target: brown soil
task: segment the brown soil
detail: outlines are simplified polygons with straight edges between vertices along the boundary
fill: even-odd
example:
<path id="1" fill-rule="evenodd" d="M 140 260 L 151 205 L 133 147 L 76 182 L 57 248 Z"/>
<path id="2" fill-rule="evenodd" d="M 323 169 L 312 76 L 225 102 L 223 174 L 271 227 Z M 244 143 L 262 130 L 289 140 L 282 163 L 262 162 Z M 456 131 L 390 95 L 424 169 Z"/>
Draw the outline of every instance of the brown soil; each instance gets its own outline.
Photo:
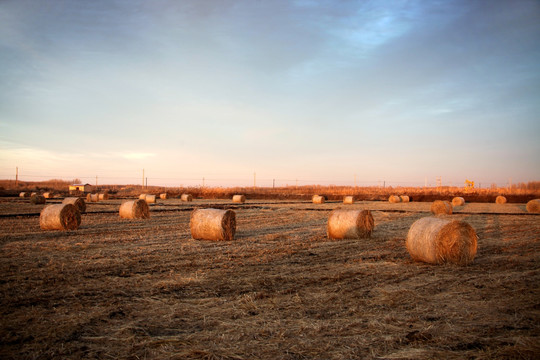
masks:
<path id="1" fill-rule="evenodd" d="M 371 209 L 376 226 L 371 239 L 333 241 L 326 238 L 326 223 L 331 209 L 344 205 L 336 202 L 319 205 L 303 202 L 249 202 L 235 206 L 237 230 L 235 241 L 198 241 L 191 239 L 188 226 L 192 206 L 230 207 L 230 202 L 195 201 L 187 205 L 179 200 L 164 200 L 152 207 L 150 220 L 128 220 L 118 217 L 119 200 L 90 204 L 77 231 L 41 231 L 38 215 L 14 216 L 18 212 L 32 214 L 31 206 L 17 201 L 0 203 L 0 308 L 0 359 L 118 358 L 123 359 L 471 359 L 534 359 L 540 352 L 540 216 L 526 215 L 524 204 L 466 204 L 451 217 L 469 222 L 479 235 L 477 259 L 469 266 L 444 265 L 438 266 L 412 262 L 404 246 L 408 229 L 414 221 L 429 214 L 429 204 L 399 204 L 359 202 L 347 208 Z"/>

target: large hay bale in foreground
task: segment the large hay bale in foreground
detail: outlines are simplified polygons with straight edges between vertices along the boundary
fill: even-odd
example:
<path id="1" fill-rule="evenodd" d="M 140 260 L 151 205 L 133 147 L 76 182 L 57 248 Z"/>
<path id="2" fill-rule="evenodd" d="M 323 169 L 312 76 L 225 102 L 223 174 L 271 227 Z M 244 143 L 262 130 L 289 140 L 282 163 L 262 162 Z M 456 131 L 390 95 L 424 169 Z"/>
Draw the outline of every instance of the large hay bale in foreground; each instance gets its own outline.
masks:
<path id="1" fill-rule="evenodd" d="M 147 202 L 145 203 L 156 203 L 156 195 L 154 195 L 146 194 L 145 199 L 143 199 Z"/>
<path id="2" fill-rule="evenodd" d="M 526 204 L 526 208 L 529 213 L 540 213 L 540 199 L 533 199 L 535 200 L 531 200 Z"/>
<path id="3" fill-rule="evenodd" d="M 443 214 L 451 215 L 453 212 L 453 208 L 451 203 L 447 201 L 437 200 L 435 200 L 432 204 L 430 209 L 432 213 L 436 215 Z"/>
<path id="4" fill-rule="evenodd" d="M 101 193 L 99 194 L 98 195 L 98 200 L 108 200 L 109 198 L 109 194 L 107 193 Z"/>
<path id="5" fill-rule="evenodd" d="M 405 195 L 401 195 L 400 196 L 399 195 L 401 202 L 405 203 L 409 203 L 410 201 L 410 200 L 409 196 Z"/>
<path id="6" fill-rule="evenodd" d="M 160 199 L 163 199 L 164 200 L 168 198 L 168 194 L 167 193 L 164 193 L 160 194 Z"/>
<path id="7" fill-rule="evenodd" d="M 415 221 L 409 230 L 406 240 L 406 246 L 409 253 L 414 260 L 435 264 L 439 264 L 447 262 L 463 265 L 467 264 L 473 261 L 477 251 L 477 236 L 475 231 L 467 222 L 433 217 L 426 217 Z"/>
<path id="8" fill-rule="evenodd" d="M 43 195 L 35 194 L 30 197 L 30 202 L 33 204 L 45 204 L 46 202 L 46 200 L 44 196 Z"/>
<path id="9" fill-rule="evenodd" d="M 325 197 L 320 195 L 313 195 L 312 200 L 313 203 L 317 204 L 321 204 L 325 203 Z"/>
<path id="10" fill-rule="evenodd" d="M 62 204 L 70 204 L 75 205 L 81 214 L 86 212 L 86 203 L 84 199 L 83 198 L 75 197 L 66 197 L 62 202 Z"/>
<path id="11" fill-rule="evenodd" d="M 452 200 L 452 206 L 463 206 L 465 203 L 465 199 L 462 197 L 454 197 Z"/>
<path id="12" fill-rule="evenodd" d="M 144 200 L 139 199 L 137 200 L 129 200 L 122 203 L 119 210 L 119 214 L 121 218 L 132 219 L 146 219 L 150 217 L 150 213 L 148 203 Z"/>
<path id="13" fill-rule="evenodd" d="M 497 205 L 498 204 L 505 204 L 507 201 L 506 197 L 502 196 L 497 196 L 495 201 Z"/>
<path id="14" fill-rule="evenodd" d="M 72 204 L 55 204 L 47 206 L 41 211 L 40 218 L 40 227 L 44 230 L 74 230 L 78 228 L 81 222 L 81 216 L 76 206 Z"/>
<path id="15" fill-rule="evenodd" d="M 246 197 L 243 195 L 233 195 L 232 200 L 233 202 L 238 203 L 244 203 L 246 201 Z"/>
<path id="16" fill-rule="evenodd" d="M 392 203 L 397 203 L 401 202 L 401 198 L 399 196 L 395 195 L 391 195 L 388 199 L 389 202 Z"/>
<path id="17" fill-rule="evenodd" d="M 190 222 L 191 235 L 194 239 L 203 240 L 233 240 L 236 230 L 236 216 L 233 210 L 210 209 L 196 209 L 191 213 Z"/>
<path id="18" fill-rule="evenodd" d="M 343 203 L 346 204 L 354 204 L 355 200 L 353 196 L 345 196 L 343 200 Z"/>
<path id="19" fill-rule="evenodd" d="M 374 227 L 374 220 L 370 210 L 352 210 L 334 209 L 329 216 L 327 227 L 327 234 L 330 239 L 357 239 L 370 237 Z"/>
<path id="20" fill-rule="evenodd" d="M 181 197 L 181 201 L 188 202 L 192 202 L 193 200 L 193 198 L 191 194 L 182 194 Z M 234 202 L 234 198 L 233 196 L 233 200 Z M 244 200 L 245 202 L 245 197 Z"/>

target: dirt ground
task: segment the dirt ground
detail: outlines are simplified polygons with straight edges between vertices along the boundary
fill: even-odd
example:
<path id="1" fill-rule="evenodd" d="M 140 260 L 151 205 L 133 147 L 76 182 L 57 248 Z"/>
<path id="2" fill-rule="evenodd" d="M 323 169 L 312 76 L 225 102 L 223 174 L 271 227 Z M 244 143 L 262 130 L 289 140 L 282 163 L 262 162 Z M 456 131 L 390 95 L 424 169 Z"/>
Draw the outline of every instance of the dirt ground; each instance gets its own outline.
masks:
<path id="1" fill-rule="evenodd" d="M 1 296 L 0 355 L 2 359 L 98 358 L 103 359 L 526 359 L 537 359 L 540 352 L 540 216 L 526 213 L 524 204 L 469 204 L 456 208 L 453 218 L 468 221 L 479 235 L 477 258 L 470 266 L 434 265 L 412 262 L 403 242 L 413 221 L 429 215 L 430 203 L 391 204 L 386 202 L 360 202 L 350 206 L 334 202 L 318 205 L 305 201 L 251 201 L 238 205 L 225 200 L 182 202 L 175 198 L 152 205 L 150 220 L 128 220 L 118 217 L 120 199 L 88 204 L 78 231 L 41 231 L 38 215 L 44 205 L 30 205 L 25 199 L 7 198 L 0 201 L 0 292 Z M 235 241 L 198 241 L 190 238 L 189 215 L 194 206 L 231 208 L 236 212 L 237 232 Z M 334 241 L 326 238 L 326 224 L 330 210 L 339 206 L 372 210 L 376 226 L 371 239 Z"/>

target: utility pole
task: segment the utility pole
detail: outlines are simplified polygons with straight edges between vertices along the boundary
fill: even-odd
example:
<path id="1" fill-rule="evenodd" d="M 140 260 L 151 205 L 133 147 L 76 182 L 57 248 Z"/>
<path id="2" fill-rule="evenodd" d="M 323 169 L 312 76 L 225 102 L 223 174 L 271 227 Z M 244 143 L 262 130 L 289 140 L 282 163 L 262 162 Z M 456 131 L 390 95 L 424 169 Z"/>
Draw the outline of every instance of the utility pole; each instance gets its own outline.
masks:
<path id="1" fill-rule="evenodd" d="M 383 190 L 385 187 L 385 179 L 383 182 Z"/>
<path id="2" fill-rule="evenodd" d="M 18 167 L 16 167 L 16 177 L 15 186 L 18 186 Z"/>
<path id="3" fill-rule="evenodd" d="M 203 176 L 202 181 L 202 186 L 204 189 L 205 185 L 205 179 Z"/>
<path id="4" fill-rule="evenodd" d="M 144 188 L 144 177 L 145 179 L 144 173 L 145 171 L 143 167 L 142 176 L 142 185 Z"/>
<path id="5" fill-rule="evenodd" d="M 98 177 L 96 174 L 96 189 L 98 185 Z"/>
<path id="6" fill-rule="evenodd" d="M 148 185 L 147 182 L 148 179 L 146 177 L 146 184 L 145 188 L 147 188 Z"/>

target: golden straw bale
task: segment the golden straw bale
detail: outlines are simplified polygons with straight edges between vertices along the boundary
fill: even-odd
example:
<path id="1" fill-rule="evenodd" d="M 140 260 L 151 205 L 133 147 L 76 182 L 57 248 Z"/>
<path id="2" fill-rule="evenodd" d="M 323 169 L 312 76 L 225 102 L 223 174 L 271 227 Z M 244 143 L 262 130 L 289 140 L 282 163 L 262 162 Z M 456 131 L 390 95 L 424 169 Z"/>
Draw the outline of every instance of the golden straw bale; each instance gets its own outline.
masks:
<path id="1" fill-rule="evenodd" d="M 401 202 L 405 203 L 409 203 L 410 201 L 410 200 L 409 196 L 405 195 L 401 195 L 400 196 L 399 195 Z"/>
<path id="2" fill-rule="evenodd" d="M 533 199 L 535 200 L 531 200 L 526 204 L 526 208 L 529 213 L 540 213 L 540 199 Z"/>
<path id="3" fill-rule="evenodd" d="M 328 219 L 327 232 L 328 237 L 332 239 L 357 239 L 370 237 L 375 226 L 373 216 L 369 210 L 343 210 L 338 208 L 332 211 Z"/>
<path id="4" fill-rule="evenodd" d="M 502 196 L 497 196 L 496 199 L 496 204 L 505 204 L 507 201 L 506 197 Z"/>
<path id="5" fill-rule="evenodd" d="M 467 264 L 473 261 L 477 251 L 477 236 L 475 231 L 467 222 L 454 220 L 455 221 L 436 217 L 426 217 L 415 221 L 409 230 L 406 240 L 406 247 L 413 260 L 435 264 L 439 264 L 447 262 L 463 265 Z"/>
<path id="6" fill-rule="evenodd" d="M 71 204 L 76 206 L 80 213 L 85 213 L 86 209 L 86 203 L 83 198 L 77 197 L 66 197 L 62 202 L 62 204 Z"/>
<path id="7" fill-rule="evenodd" d="M 72 204 L 55 204 L 47 206 L 41 211 L 40 218 L 40 227 L 44 230 L 74 230 L 78 228 L 81 222 L 81 216 L 76 206 Z"/>
<path id="8" fill-rule="evenodd" d="M 88 195 L 87 193 L 86 201 L 89 202 L 99 202 L 99 194 L 93 194 L 89 193 Z"/>
<path id="9" fill-rule="evenodd" d="M 164 199 L 163 200 L 168 198 L 168 194 L 166 193 L 161 193 L 160 195 L 160 199 Z"/>
<path id="10" fill-rule="evenodd" d="M 53 193 L 51 192 L 46 192 L 42 195 L 47 199 L 51 198 L 53 197 Z"/>
<path id="11" fill-rule="evenodd" d="M 454 197 L 452 200 L 452 205 L 455 206 L 463 206 L 465 203 L 465 199 L 462 197 Z"/>
<path id="12" fill-rule="evenodd" d="M 243 195 L 234 195 L 232 199 L 233 202 L 238 203 L 244 203 L 246 201 L 246 197 Z"/>
<path id="13" fill-rule="evenodd" d="M 343 200 L 343 203 L 346 204 L 354 204 L 355 200 L 353 196 L 345 196 Z"/>
<path id="14" fill-rule="evenodd" d="M 145 198 L 144 200 L 148 203 L 156 203 L 156 195 L 154 195 L 146 194 Z"/>
<path id="15" fill-rule="evenodd" d="M 323 196 L 317 195 L 313 195 L 312 200 L 313 203 L 317 204 L 321 204 L 325 203 L 325 197 Z"/>
<path id="16" fill-rule="evenodd" d="M 191 213 L 190 222 L 191 235 L 194 239 L 203 240 L 233 240 L 236 230 L 236 218 L 234 210 L 210 209 L 196 209 Z"/>
<path id="17" fill-rule="evenodd" d="M 19 197 L 26 198 L 26 197 L 30 197 L 30 193 L 26 192 L 21 192 L 19 195 Z"/>
<path id="18" fill-rule="evenodd" d="M 109 194 L 107 193 L 100 193 L 99 195 L 98 193 L 98 198 L 100 201 L 103 200 L 108 200 L 109 198 Z"/>
<path id="19" fill-rule="evenodd" d="M 144 200 L 145 200 L 146 196 L 146 194 L 140 194 L 139 197 L 139 199 Z"/>
<path id="20" fill-rule="evenodd" d="M 188 202 L 194 201 L 193 200 L 193 198 L 191 194 L 182 194 L 181 197 L 181 201 Z M 233 200 L 234 202 L 234 198 L 233 196 Z M 244 200 L 245 202 L 245 197 Z"/>
<path id="21" fill-rule="evenodd" d="M 443 214 L 451 215 L 453 212 L 453 208 L 451 203 L 447 201 L 437 200 L 435 200 L 432 204 L 430 209 L 432 213 L 436 215 Z"/>
<path id="22" fill-rule="evenodd" d="M 148 203 L 144 200 L 139 199 L 137 200 L 132 200 L 124 201 L 121 205 L 119 210 L 119 214 L 121 218 L 132 219 L 146 219 L 150 217 L 150 213 Z"/>
<path id="23" fill-rule="evenodd" d="M 45 204 L 46 202 L 46 200 L 44 196 L 43 195 L 35 194 L 30 197 L 30 202 L 33 204 Z"/>
<path id="24" fill-rule="evenodd" d="M 38 194 L 37 192 L 33 192 L 30 194 L 30 198 L 31 197 Z"/>
<path id="25" fill-rule="evenodd" d="M 392 203 L 397 203 L 401 202 L 401 198 L 400 197 L 395 195 L 391 195 L 388 199 L 389 202 Z"/>

